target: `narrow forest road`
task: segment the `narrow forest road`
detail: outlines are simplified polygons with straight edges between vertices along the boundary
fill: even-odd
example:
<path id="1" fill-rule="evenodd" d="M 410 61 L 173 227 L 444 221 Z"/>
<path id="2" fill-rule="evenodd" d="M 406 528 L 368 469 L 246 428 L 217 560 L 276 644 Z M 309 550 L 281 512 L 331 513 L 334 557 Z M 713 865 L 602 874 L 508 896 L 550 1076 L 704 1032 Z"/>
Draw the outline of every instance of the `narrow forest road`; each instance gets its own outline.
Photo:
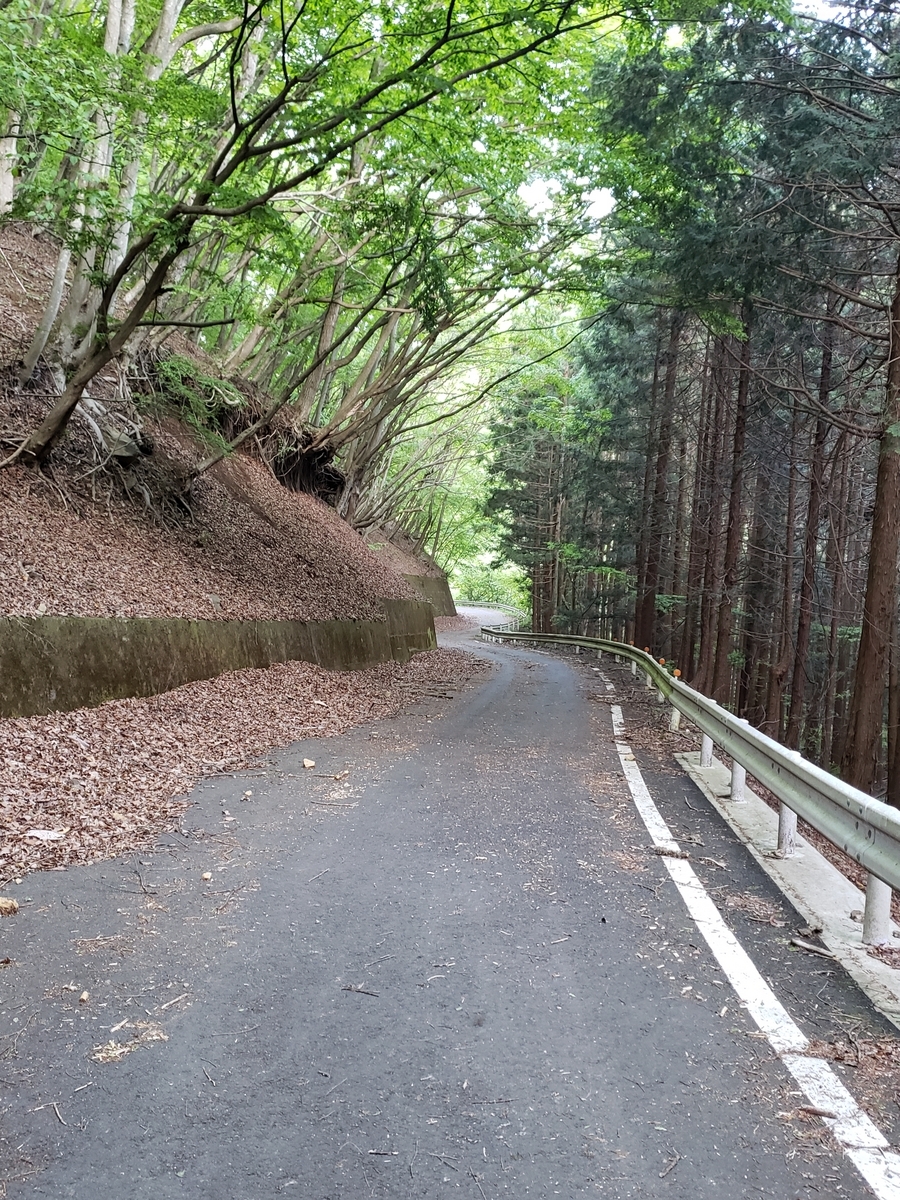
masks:
<path id="1" fill-rule="evenodd" d="M 397 718 L 275 754 L 266 773 L 205 782 L 187 821 L 194 835 L 166 837 L 156 853 L 31 878 L 33 904 L 3 927 L 3 950 L 16 964 L 1 974 L 3 1035 L 19 1034 L 2 1064 L 2 1171 L 9 1197 L 262 1200 L 284 1195 L 311 1200 L 608 1196 L 681 1198 L 869 1196 L 869 1186 L 833 1141 L 726 981 L 638 816 L 613 740 L 610 698 L 638 723 L 640 711 L 626 670 L 514 647 L 479 646 L 470 634 L 442 638 L 491 657 L 495 670 L 451 701 L 425 699 Z M 833 962 L 789 949 L 786 936 L 801 923 L 692 786 L 661 758 L 634 749 L 648 787 L 675 836 L 690 847 L 710 889 L 757 903 L 722 911 L 779 998 L 810 1038 L 881 1034 L 888 1028 Z"/>

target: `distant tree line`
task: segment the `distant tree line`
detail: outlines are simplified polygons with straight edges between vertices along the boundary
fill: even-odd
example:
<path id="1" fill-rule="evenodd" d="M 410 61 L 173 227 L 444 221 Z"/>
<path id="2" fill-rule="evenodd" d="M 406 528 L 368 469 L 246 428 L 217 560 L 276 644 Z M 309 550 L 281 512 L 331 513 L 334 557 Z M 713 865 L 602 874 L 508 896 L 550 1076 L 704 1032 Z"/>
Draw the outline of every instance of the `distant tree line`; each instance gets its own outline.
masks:
<path id="1" fill-rule="evenodd" d="M 865 789 L 877 788 L 900 804 L 900 644 L 897 579 L 900 538 L 900 89 L 900 25 L 886 9 L 858 7 L 841 23 L 731 18 L 681 37 L 646 28 L 604 54 L 594 73 L 598 162 L 616 201 L 601 242 L 584 263 L 586 284 L 601 298 L 556 379 L 534 379 L 534 393 L 508 397 L 494 432 L 494 508 L 507 519 L 506 549 L 531 574 L 535 628 L 572 628 L 632 641 L 678 667 L 687 679 L 758 726 Z"/>

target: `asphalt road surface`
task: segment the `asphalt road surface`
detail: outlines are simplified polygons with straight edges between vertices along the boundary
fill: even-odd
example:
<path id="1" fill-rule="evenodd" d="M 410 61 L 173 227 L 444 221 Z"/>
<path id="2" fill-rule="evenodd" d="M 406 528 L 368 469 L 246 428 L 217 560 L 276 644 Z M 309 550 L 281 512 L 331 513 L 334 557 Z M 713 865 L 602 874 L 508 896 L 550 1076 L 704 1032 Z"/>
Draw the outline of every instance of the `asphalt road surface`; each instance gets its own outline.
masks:
<path id="1" fill-rule="evenodd" d="M 534 650 L 477 645 L 469 634 L 444 638 L 492 658 L 495 670 L 451 701 L 426 699 L 395 718 L 275 754 L 264 772 L 202 784 L 181 836 L 167 836 L 152 854 L 29 878 L 21 917 L 3 924 L 1 953 L 16 965 L 0 973 L 0 1175 L 9 1197 L 259 1200 L 282 1196 L 316 1200 L 535 1197 L 863 1197 L 874 1193 L 799 1090 L 712 954 L 635 808 L 612 733 L 610 700 L 620 701 L 647 788 L 761 973 L 808 1038 L 882 1034 L 888 1028 L 833 962 L 790 949 L 786 937 L 801 923 L 660 745 L 641 751 L 637 734 L 649 720 L 626 672 Z"/>

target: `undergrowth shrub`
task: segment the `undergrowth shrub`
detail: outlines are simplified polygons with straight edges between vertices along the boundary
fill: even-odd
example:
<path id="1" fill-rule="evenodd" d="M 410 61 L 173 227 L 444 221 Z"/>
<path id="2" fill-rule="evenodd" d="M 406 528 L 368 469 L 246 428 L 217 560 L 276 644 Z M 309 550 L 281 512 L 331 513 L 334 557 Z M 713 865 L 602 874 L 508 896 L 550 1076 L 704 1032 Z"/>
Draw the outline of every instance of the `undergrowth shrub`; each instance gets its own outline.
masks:
<path id="1" fill-rule="evenodd" d="M 228 443 L 236 411 L 246 406 L 247 401 L 237 387 L 227 381 L 203 372 L 195 362 L 178 354 L 159 360 L 156 366 L 157 389 L 152 396 L 157 406 L 175 408 L 181 420 L 206 444 L 220 450 Z"/>

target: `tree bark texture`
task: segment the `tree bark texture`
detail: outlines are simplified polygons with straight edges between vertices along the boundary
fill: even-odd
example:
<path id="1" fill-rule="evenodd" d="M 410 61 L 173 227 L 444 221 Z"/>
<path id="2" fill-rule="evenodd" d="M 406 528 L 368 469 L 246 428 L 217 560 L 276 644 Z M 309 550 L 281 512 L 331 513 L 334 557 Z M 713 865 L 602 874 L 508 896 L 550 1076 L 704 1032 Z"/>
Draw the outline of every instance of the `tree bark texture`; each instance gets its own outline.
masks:
<path id="1" fill-rule="evenodd" d="M 678 311 L 671 316 L 668 341 L 663 361 L 665 377 L 659 425 L 652 497 L 648 517 L 647 554 L 642 593 L 639 597 L 636 615 L 636 643 L 657 650 L 656 605 L 663 558 L 663 547 L 668 509 L 668 477 L 675 412 L 675 396 L 677 380 L 678 347 L 684 323 L 684 315 Z"/>
<path id="2" fill-rule="evenodd" d="M 799 747 L 801 724 L 808 669 L 808 657 L 813 616 L 813 605 L 819 531 L 819 519 L 823 484 L 825 447 L 830 427 L 821 415 L 816 420 L 810 460 L 806 527 L 803 556 L 803 570 L 798 605 L 798 620 L 790 698 L 785 739 L 787 746 L 795 749 Z M 826 339 L 823 346 L 819 386 L 819 403 L 826 407 L 831 388 L 832 351 L 830 327 L 826 327 Z"/>
<path id="3" fill-rule="evenodd" d="M 860 641 L 850 705 L 841 774 L 847 782 L 865 791 L 871 790 L 874 784 L 883 726 L 889 650 L 896 619 L 898 554 L 900 550 L 900 266 L 899 262 L 890 312 L 889 356 L 886 370 L 885 430 L 880 440 L 874 506 Z"/>
<path id="4" fill-rule="evenodd" d="M 723 705 L 730 701 L 732 668 L 730 659 L 734 621 L 734 608 L 737 598 L 738 579 L 743 521 L 743 494 L 744 450 L 746 437 L 750 374 L 750 316 L 744 315 L 744 337 L 738 357 L 738 381 L 734 430 L 732 446 L 732 465 L 724 564 L 722 597 L 719 605 L 712 689 L 712 697 Z"/>

